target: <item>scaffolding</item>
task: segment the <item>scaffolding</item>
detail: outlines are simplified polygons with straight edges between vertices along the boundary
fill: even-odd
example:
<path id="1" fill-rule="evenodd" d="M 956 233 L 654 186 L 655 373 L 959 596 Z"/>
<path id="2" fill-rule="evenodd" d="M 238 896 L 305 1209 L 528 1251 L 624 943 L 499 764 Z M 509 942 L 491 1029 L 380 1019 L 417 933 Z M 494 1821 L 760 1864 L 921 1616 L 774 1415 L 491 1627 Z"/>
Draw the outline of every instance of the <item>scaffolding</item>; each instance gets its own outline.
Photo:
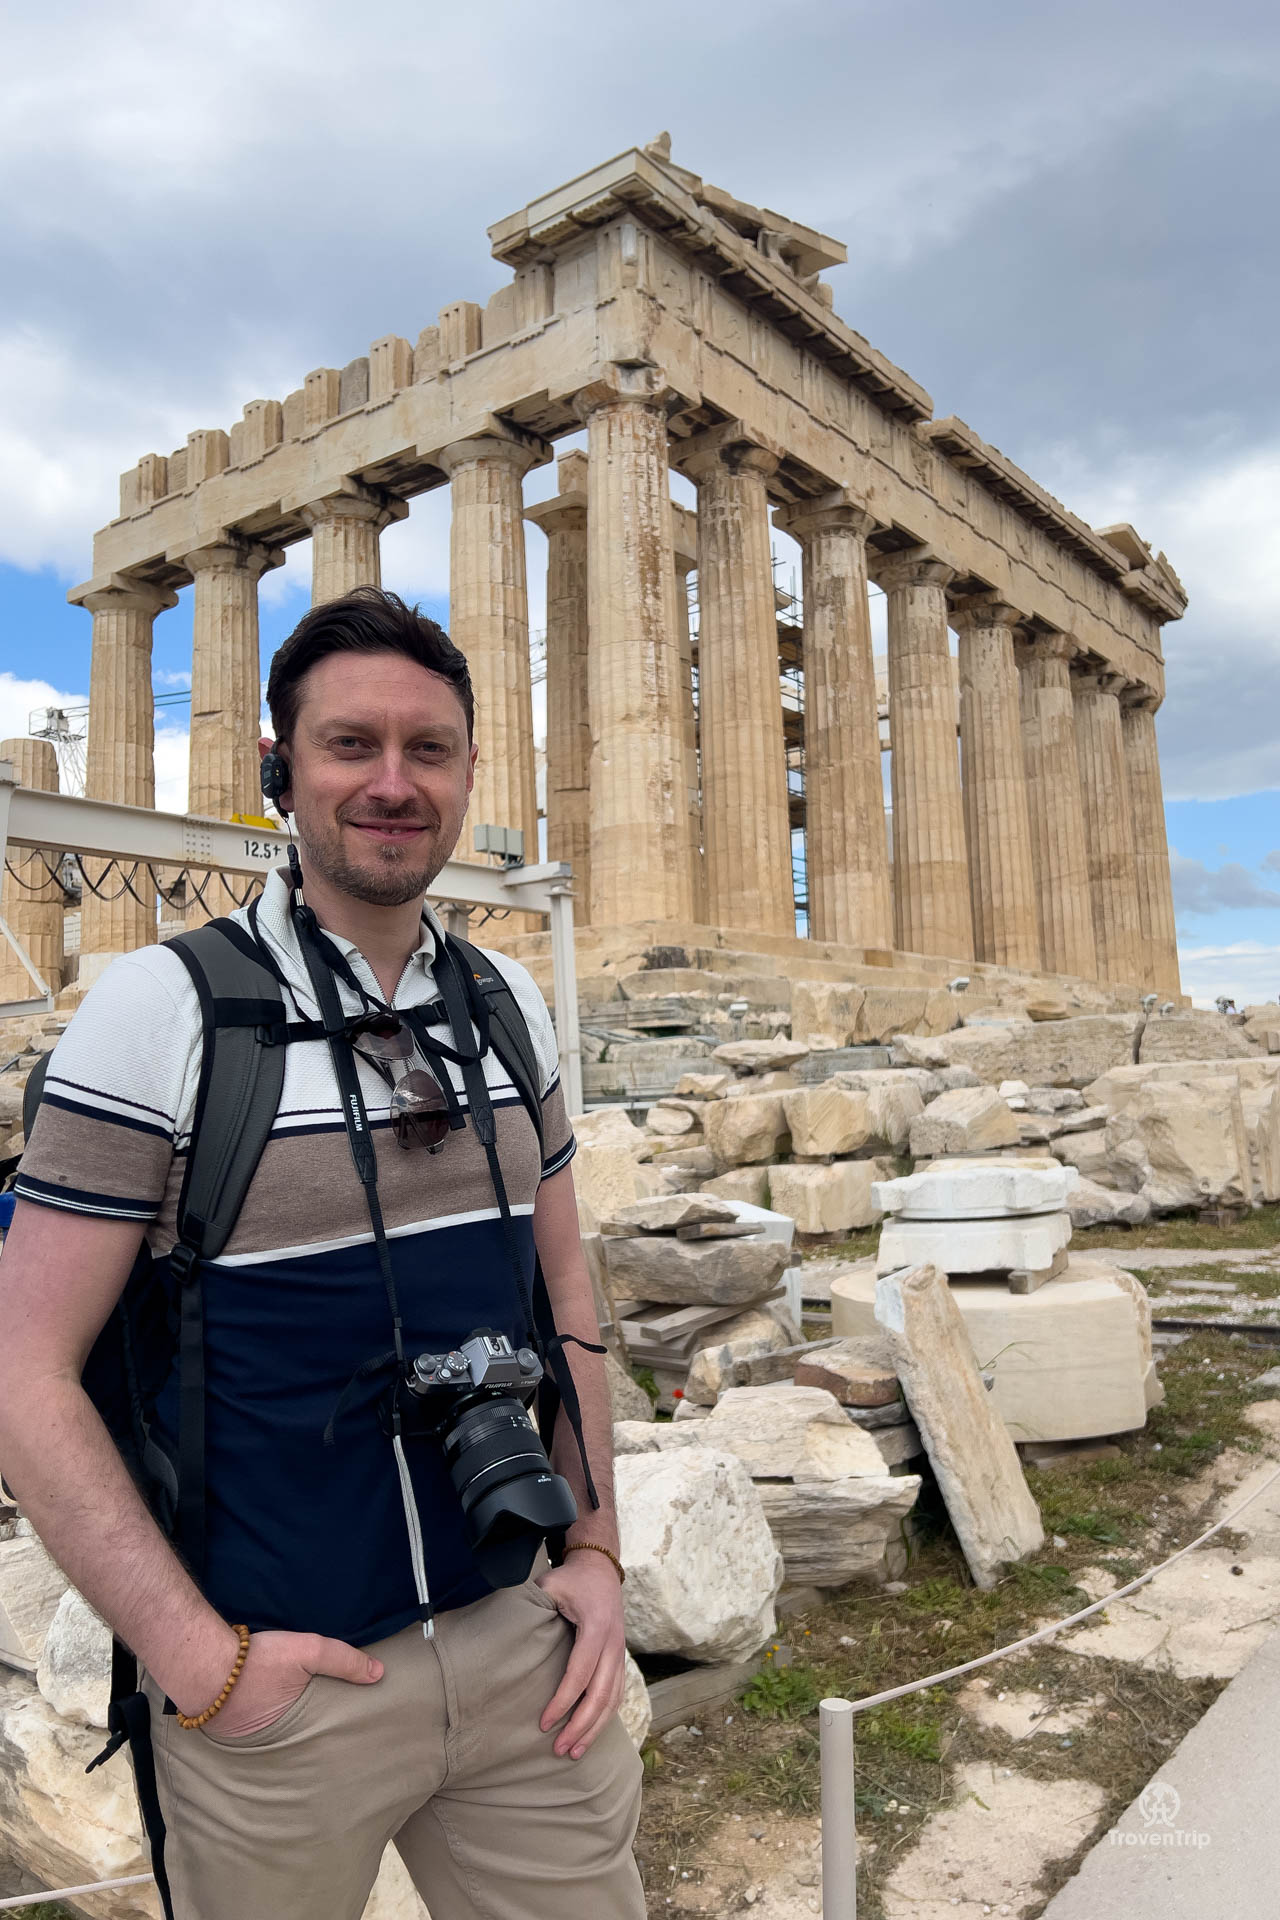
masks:
<path id="1" fill-rule="evenodd" d="M 8 863 L 9 847 L 27 850 L 59 849 L 76 859 L 87 884 L 154 903 L 161 895 L 156 869 L 237 876 L 238 897 L 249 900 L 285 856 L 288 834 L 255 825 L 127 806 L 19 786 L 11 763 L 0 760 L 0 867 Z M 490 868 L 450 859 L 426 893 L 454 931 L 465 931 L 472 911 L 494 917 L 515 911 L 546 915 L 551 935 L 554 1012 L 561 1077 L 569 1112 L 582 1112 L 582 1085 L 574 942 L 572 871 L 566 862 Z M 0 941 L 7 944 L 32 982 L 33 994 L 24 1000 L 0 1003 L 0 1018 L 51 1012 L 54 1006 L 53 985 L 42 978 L 19 940 L 0 915 Z M 108 874 L 89 878 L 82 862 L 85 855 L 109 862 Z"/>

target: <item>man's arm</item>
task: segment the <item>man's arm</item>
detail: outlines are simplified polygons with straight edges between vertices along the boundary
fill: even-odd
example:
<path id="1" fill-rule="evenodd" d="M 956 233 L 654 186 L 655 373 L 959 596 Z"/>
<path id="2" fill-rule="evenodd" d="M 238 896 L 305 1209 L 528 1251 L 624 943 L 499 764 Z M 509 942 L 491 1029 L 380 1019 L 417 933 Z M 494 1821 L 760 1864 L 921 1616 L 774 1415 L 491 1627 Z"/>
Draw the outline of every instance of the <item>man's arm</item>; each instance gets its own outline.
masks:
<path id="1" fill-rule="evenodd" d="M 54 1559 L 183 1712 L 200 1713 L 219 1692 L 238 1654 L 237 1636 L 203 1596 L 158 1528 L 80 1381 L 85 1359 L 123 1290 L 141 1240 L 139 1223 L 93 1217 L 19 1201 L 0 1259 L 0 1461 L 6 1481 Z M 317 1670 L 352 1680 L 377 1679 L 382 1668 L 349 1647 L 311 1635 L 272 1633 L 254 1636 L 243 1676 L 219 1719 L 226 1732 L 249 1732 L 278 1716 Z"/>
<path id="2" fill-rule="evenodd" d="M 588 1551 L 567 1555 L 564 1565 L 543 1576 L 541 1584 L 578 1630 L 564 1678 L 541 1718 L 544 1732 L 573 1709 L 554 1741 L 556 1753 L 579 1759 L 611 1717 L 622 1698 L 624 1649 L 622 1596 L 616 1571 L 603 1553 Z M 570 1484 L 578 1506 L 578 1518 L 568 1532 L 568 1544 L 593 1543 L 619 1553 L 612 1473 L 612 1417 L 603 1358 L 570 1344 L 564 1350 L 579 1394 L 584 1438 L 600 1506 L 591 1508 L 572 1430 L 566 1417 L 559 1418 L 551 1450 L 551 1462 Z M 581 1244 L 571 1165 L 541 1183 L 534 1208 L 534 1233 L 558 1332 L 599 1345 L 599 1329 L 591 1285 Z"/>

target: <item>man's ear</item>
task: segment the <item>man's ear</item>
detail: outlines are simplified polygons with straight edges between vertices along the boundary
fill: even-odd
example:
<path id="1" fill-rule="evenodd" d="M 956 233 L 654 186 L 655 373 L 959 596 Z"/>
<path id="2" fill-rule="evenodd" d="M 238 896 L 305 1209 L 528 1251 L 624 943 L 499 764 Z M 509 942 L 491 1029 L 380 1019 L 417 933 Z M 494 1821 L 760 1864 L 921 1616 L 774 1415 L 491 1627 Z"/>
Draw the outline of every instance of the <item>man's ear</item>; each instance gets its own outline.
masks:
<path id="1" fill-rule="evenodd" d="M 259 741 L 260 767 L 260 786 L 264 798 L 275 805 L 281 813 L 288 811 L 287 803 L 291 781 L 290 769 L 284 755 L 281 743 L 261 737 Z"/>

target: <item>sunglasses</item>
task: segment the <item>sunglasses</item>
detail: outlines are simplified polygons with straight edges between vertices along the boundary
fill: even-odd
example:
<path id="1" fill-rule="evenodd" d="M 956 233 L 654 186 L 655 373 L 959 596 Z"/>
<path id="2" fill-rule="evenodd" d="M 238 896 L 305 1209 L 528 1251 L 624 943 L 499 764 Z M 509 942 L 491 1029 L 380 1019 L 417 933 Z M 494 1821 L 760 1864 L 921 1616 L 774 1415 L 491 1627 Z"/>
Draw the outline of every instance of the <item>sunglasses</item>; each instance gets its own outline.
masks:
<path id="1" fill-rule="evenodd" d="M 390 1108 L 392 1124 L 400 1148 L 408 1148 L 415 1138 L 431 1153 L 439 1152 L 450 1129 L 450 1112 L 444 1093 L 433 1075 L 423 1067 L 405 1067 L 415 1054 L 415 1042 L 409 1029 L 394 1015 L 375 1013 L 354 1022 L 347 1032 L 355 1051 L 371 1063 L 391 1087 Z"/>

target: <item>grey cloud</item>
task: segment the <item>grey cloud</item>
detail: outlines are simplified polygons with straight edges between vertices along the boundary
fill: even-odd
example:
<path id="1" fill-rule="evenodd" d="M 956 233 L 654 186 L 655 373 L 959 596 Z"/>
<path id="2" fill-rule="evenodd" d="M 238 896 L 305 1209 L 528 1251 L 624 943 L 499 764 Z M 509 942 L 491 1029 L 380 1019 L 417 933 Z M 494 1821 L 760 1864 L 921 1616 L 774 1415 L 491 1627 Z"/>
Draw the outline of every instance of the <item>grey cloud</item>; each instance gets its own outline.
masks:
<path id="1" fill-rule="evenodd" d="M 1270 851 L 1258 864 L 1263 870 L 1280 873 L 1280 849 Z"/>
<path id="2" fill-rule="evenodd" d="M 376 21 L 329 0 L 176 12 L 159 0 L 74 1 L 7 22 L 7 102 L 0 91 L 0 248 L 6 261 L 0 336 L 44 345 L 59 369 L 29 402 L 13 452 L 0 436 L 0 532 L 21 564 L 87 568 L 91 531 L 114 511 L 116 474 L 149 448 L 164 452 L 192 427 L 231 423 L 245 399 L 289 391 L 313 365 L 342 365 L 388 330 L 414 337 L 447 300 L 485 297 L 506 276 L 488 256 L 486 225 L 621 148 L 670 128 L 675 158 L 731 190 L 847 239 L 851 263 L 833 274 L 837 310 L 935 395 L 1094 523 L 1127 517 L 1170 554 L 1194 597 L 1187 621 L 1167 631 L 1170 694 L 1160 720 L 1167 792 L 1220 794 L 1274 783 L 1280 748 L 1267 594 L 1216 603 L 1211 588 L 1234 564 L 1197 525 L 1194 482 L 1280 444 L 1277 256 L 1268 246 L 1280 15 L 1262 0 L 1223 0 L 1211 17 L 1158 0 L 1066 0 L 1051 11 L 990 0 L 895 7 L 824 0 L 651 1 L 644 12 L 591 0 L 499 0 L 451 13 L 385 0 Z M 24 359 L 6 394 L 28 391 Z"/>
<path id="3" fill-rule="evenodd" d="M 1202 861 L 1184 856 L 1172 849 L 1170 856 L 1175 906 L 1179 914 L 1213 914 L 1224 908 L 1280 908 L 1280 893 L 1261 885 L 1253 874 L 1239 862 L 1230 862 L 1217 869 L 1209 869 Z"/>

